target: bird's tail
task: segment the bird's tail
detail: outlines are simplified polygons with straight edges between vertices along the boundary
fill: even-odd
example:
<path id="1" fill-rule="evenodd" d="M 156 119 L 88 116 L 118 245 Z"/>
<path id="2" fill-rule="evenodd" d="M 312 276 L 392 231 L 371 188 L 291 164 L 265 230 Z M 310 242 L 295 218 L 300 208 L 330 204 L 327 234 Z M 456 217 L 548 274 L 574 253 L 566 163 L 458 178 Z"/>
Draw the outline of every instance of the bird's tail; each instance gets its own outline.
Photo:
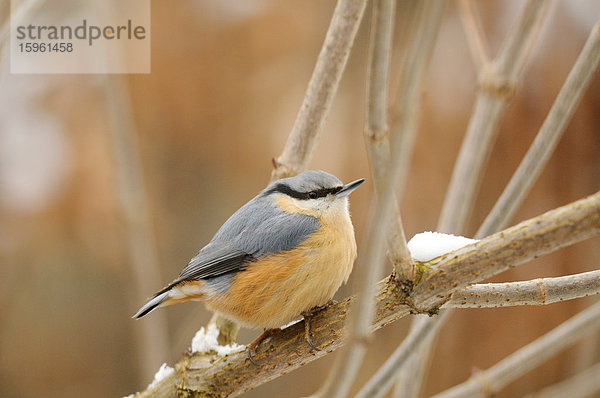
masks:
<path id="1" fill-rule="evenodd" d="M 132 317 L 138 319 L 144 316 L 160 306 L 166 305 L 163 302 L 169 298 L 169 291 L 165 291 L 156 295 L 137 311 Z"/>
<path id="2" fill-rule="evenodd" d="M 200 281 L 176 281 L 171 284 L 160 291 L 134 314 L 132 317 L 138 319 L 144 316 L 157 308 L 171 305 L 192 300 L 198 300 L 203 298 L 205 292 L 203 288 L 204 283 Z"/>

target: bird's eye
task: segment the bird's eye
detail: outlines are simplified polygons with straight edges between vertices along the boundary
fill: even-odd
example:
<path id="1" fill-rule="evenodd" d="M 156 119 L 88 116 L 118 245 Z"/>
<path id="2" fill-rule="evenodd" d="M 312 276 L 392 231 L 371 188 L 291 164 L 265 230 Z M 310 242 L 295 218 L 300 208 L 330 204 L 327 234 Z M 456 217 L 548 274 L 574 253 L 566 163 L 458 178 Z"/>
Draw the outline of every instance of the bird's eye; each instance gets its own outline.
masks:
<path id="1" fill-rule="evenodd" d="M 317 192 L 313 191 L 310 191 L 308 195 L 310 199 L 316 199 L 318 196 Z"/>

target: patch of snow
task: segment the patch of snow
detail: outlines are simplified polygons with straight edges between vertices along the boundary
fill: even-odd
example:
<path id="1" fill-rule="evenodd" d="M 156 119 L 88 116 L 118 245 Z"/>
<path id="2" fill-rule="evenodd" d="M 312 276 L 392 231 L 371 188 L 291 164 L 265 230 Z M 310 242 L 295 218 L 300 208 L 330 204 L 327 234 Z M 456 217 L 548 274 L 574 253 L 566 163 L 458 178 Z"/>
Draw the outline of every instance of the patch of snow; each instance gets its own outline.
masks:
<path id="1" fill-rule="evenodd" d="M 165 363 L 164 362 L 154 376 L 153 382 L 149 384 L 148 389 L 151 389 L 155 387 L 164 379 L 168 377 L 175 372 L 174 368 L 170 367 Z"/>
<path id="2" fill-rule="evenodd" d="M 233 353 L 243 351 L 244 346 L 234 343 L 228 345 L 222 346 L 218 343 L 219 330 L 215 324 L 209 324 L 207 328 L 201 327 L 201 328 L 192 339 L 191 348 L 192 352 L 206 353 L 212 351 L 216 352 L 218 356 L 224 356 Z"/>
<path id="3" fill-rule="evenodd" d="M 298 319 L 293 320 L 286 324 L 280 327 L 281 329 L 285 329 L 292 326 L 297 323 L 303 320 L 300 318 Z"/>
<path id="4" fill-rule="evenodd" d="M 436 232 L 425 232 L 414 235 L 407 244 L 411 253 L 411 257 L 417 261 L 425 262 L 453 251 L 478 241 L 474 239 Z"/>

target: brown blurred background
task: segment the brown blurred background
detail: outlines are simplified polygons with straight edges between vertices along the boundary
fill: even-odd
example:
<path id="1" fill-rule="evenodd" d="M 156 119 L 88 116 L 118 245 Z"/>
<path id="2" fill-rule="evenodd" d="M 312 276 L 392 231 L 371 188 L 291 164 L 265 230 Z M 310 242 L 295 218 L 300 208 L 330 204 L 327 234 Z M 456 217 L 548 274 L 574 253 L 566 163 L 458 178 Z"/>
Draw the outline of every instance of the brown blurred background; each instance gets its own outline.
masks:
<path id="1" fill-rule="evenodd" d="M 213 0 L 181 0 L 177 2 L 152 1 L 152 74 L 121 76 L 122 88 L 108 85 L 106 77 L 91 75 L 11 75 L 6 47 L 2 53 L 0 85 L 0 397 L 106 397 L 126 395 L 145 388 L 162 362 L 173 365 L 187 348 L 193 335 L 212 315 L 194 302 L 164 309 L 152 320 L 132 321 L 130 317 L 149 295 L 173 278 L 232 212 L 262 189 L 270 177 L 271 159 L 280 153 L 300 105 L 334 7 L 335 1 Z M 425 83 L 422 118 L 402 209 L 407 236 L 435 228 L 449 178 L 472 108 L 478 82 L 454 2 L 449 3 Z M 593 0 L 556 0 L 516 97 L 501 128 L 469 228 L 471 235 L 487 214 L 534 137 L 600 12 L 600 3 Z M 456 311 L 441 333 L 423 395 L 430 395 L 466 379 L 475 368 L 485 368 L 559 324 L 595 299 L 591 298 L 543 307 Z M 552 158 L 515 220 L 522 220 L 597 191 L 600 183 L 600 79 L 596 76 Z M 370 13 L 368 8 L 344 76 L 310 167 L 329 171 L 345 181 L 370 176 L 361 134 L 364 120 L 366 61 Z M 141 293 L 136 287 L 127 217 L 122 211 L 118 179 L 124 170 L 119 166 L 109 109 L 117 104 L 136 128 L 126 127 L 141 162 L 148 213 L 149 253 L 157 253 L 159 281 Z M 567 377 L 600 357 L 597 335 L 538 368 L 504 390 L 499 397 L 519 396 Z M 520 280 L 588 271 L 598 267 L 598 239 L 589 240 L 499 276 L 496 280 Z M 248 397 L 302 396 L 314 392 L 323 381 L 332 361 L 332 355 L 248 393 Z M 521 10 L 522 1 L 490 0 L 477 5 L 494 54 Z M 403 319 L 376 334 L 356 386 L 365 381 L 403 339 L 411 320 Z M 167 353 L 158 361 L 144 363 L 140 350 L 143 322 L 154 322 L 167 319 Z M 360 240 L 373 187 L 370 181 L 351 197 L 354 222 Z M 248 343 L 258 332 L 242 329 L 240 340 Z M 353 293 L 354 280 L 337 293 L 341 298 Z M 399 48 L 393 64 L 399 66 Z"/>

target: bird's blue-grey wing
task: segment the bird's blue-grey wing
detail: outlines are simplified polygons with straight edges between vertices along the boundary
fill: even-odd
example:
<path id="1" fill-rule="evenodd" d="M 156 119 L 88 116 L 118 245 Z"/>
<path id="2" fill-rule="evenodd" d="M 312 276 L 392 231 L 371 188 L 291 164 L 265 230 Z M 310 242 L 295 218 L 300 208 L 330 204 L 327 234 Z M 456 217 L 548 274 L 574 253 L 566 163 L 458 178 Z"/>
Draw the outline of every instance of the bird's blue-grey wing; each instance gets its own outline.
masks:
<path id="1" fill-rule="evenodd" d="M 299 245 L 321 225 L 315 217 L 297 213 L 286 213 L 275 207 L 269 199 L 259 195 L 242 207 L 227 220 L 215 235 L 209 244 L 199 251 L 192 259 L 179 276 L 170 286 L 186 280 L 197 280 L 214 278 L 225 274 L 244 270 L 252 260 L 291 249 Z"/>
<path id="2" fill-rule="evenodd" d="M 178 277 L 178 281 L 187 280 L 195 280 L 204 279 L 221 275 L 233 271 L 238 271 L 245 268 L 245 263 L 250 260 L 252 256 L 248 253 L 242 250 L 236 248 L 226 242 L 211 242 L 206 246 L 195 256 L 190 261 Z"/>
<path id="3" fill-rule="evenodd" d="M 278 208 L 269 197 L 258 195 L 239 210 L 228 220 L 215 235 L 211 243 L 225 241 L 229 242 L 238 249 L 250 254 L 256 258 L 289 250 L 299 245 L 321 226 L 317 218 L 306 214 L 285 212 Z"/>

